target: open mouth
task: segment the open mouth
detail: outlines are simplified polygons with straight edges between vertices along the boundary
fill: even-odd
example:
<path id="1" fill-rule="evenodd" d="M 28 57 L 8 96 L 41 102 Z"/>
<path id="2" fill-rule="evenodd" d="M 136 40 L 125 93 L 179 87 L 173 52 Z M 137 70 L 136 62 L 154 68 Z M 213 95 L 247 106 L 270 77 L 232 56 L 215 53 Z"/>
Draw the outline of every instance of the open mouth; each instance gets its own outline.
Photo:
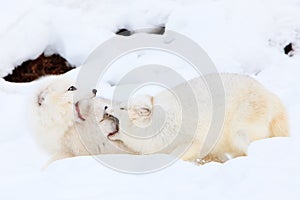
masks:
<path id="1" fill-rule="evenodd" d="M 109 133 L 107 137 L 111 137 L 116 135 L 118 132 L 118 130 L 116 130 L 116 131 Z"/>
<path id="2" fill-rule="evenodd" d="M 80 111 L 79 104 L 79 102 L 75 103 L 75 108 L 78 118 L 82 120 L 83 121 L 87 120 L 82 116 L 82 115 Z"/>
<path id="3" fill-rule="evenodd" d="M 119 119 L 112 115 L 108 115 L 108 118 L 114 121 L 116 128 L 115 126 L 115 131 L 111 132 L 107 135 L 108 138 L 116 135 L 119 131 Z"/>

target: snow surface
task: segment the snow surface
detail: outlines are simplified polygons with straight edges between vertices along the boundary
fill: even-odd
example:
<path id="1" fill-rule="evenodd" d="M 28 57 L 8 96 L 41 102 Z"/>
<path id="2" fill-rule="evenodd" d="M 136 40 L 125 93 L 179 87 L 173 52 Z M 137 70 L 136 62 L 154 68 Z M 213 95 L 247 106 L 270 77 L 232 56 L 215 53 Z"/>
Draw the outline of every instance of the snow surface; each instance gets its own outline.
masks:
<path id="1" fill-rule="evenodd" d="M 50 54 L 56 52 L 62 55 L 72 64 L 80 66 L 91 52 L 101 43 L 114 36 L 114 32 L 121 28 L 136 29 L 166 25 L 167 30 L 173 30 L 186 35 L 198 43 L 210 56 L 220 72 L 233 72 L 251 75 L 272 91 L 281 97 L 289 112 L 291 127 L 291 138 L 272 138 L 253 143 L 249 150 L 249 156 L 234 159 L 224 164 L 212 163 L 202 166 L 196 166 L 190 163 L 179 161 L 167 168 L 155 173 L 144 175 L 135 175 L 119 173 L 103 166 L 91 157 L 79 157 L 58 161 L 44 171 L 39 170 L 48 158 L 35 144 L 26 121 L 31 117 L 25 112 L 31 95 L 39 85 L 40 81 L 23 84 L 17 84 L 0 81 L 1 114 L 0 119 L 0 155 L 1 159 L 0 172 L 0 199 L 106 199 L 233 199 L 286 199 L 295 200 L 300 198 L 300 137 L 299 133 L 300 125 L 298 121 L 300 117 L 300 81 L 299 77 L 300 67 L 300 0 L 189 0 L 185 1 L 163 0 L 102 0 L 98 1 L 90 0 L 14 0 L 8 1 L 0 0 L 0 76 L 4 76 L 11 72 L 14 67 L 26 60 L 35 58 L 43 52 Z M 155 58 L 166 64 L 177 65 L 179 71 L 186 74 L 186 68 L 176 61 L 146 52 L 139 60 L 137 56 L 127 58 L 122 65 L 122 71 L 126 71 L 126 66 L 135 66 L 147 63 Z M 116 70 L 103 83 L 102 96 L 111 96 L 111 84 L 120 74 Z M 283 47 L 291 42 L 295 45 L 294 57 L 290 57 L 284 54 Z M 124 159 L 124 155 L 108 156 L 113 159 Z M 152 155 L 153 159 L 161 158 L 163 155 Z M 69 75 L 76 76 L 77 69 Z M 143 155 L 135 159 L 144 159 Z"/>

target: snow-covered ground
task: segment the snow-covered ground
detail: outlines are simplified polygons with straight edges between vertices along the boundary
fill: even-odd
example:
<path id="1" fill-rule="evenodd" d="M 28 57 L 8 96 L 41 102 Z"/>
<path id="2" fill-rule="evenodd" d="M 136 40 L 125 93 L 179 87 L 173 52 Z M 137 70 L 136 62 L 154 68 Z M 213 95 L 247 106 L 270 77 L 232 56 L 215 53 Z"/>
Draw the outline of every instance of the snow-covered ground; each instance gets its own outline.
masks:
<path id="1" fill-rule="evenodd" d="M 189 37 L 200 45 L 211 57 L 220 72 L 233 72 L 251 75 L 272 91 L 281 97 L 289 112 L 291 127 L 291 138 L 274 138 L 255 142 L 250 146 L 249 156 L 234 159 L 224 164 L 212 163 L 202 166 L 196 166 L 190 163 L 179 161 L 167 168 L 155 173 L 144 175 L 135 175 L 119 173 L 103 166 L 91 157 L 79 157 L 58 161 L 44 171 L 39 170 L 48 158 L 35 144 L 28 127 L 27 119 L 30 119 L 26 111 L 29 99 L 39 82 L 24 84 L 13 84 L 0 80 L 1 113 L 0 118 L 0 199 L 101 199 L 232 199 L 286 199 L 295 200 L 300 198 L 300 136 L 299 132 L 300 104 L 300 75 L 300 0 L 292 0 L 173 0 L 103 0 L 99 1 L 89 0 L 0 0 L 0 75 L 4 76 L 12 71 L 13 67 L 26 60 L 35 58 L 44 51 L 49 54 L 56 52 L 62 55 L 72 64 L 80 66 L 92 51 L 103 42 L 114 36 L 114 32 L 121 28 L 136 29 L 166 25 L 166 30 L 174 30 Z M 126 61 L 129 66 L 141 64 L 152 59 L 150 54 L 145 60 L 133 57 Z M 283 53 L 283 47 L 292 41 L 295 51 L 291 58 Z M 160 58 L 161 61 L 174 66 L 174 60 Z M 109 96 L 110 89 L 108 85 L 101 95 Z M 116 155 L 110 157 L 122 160 L 124 156 Z M 111 81 L 118 75 L 117 71 L 111 75 Z M 185 66 L 177 68 L 185 74 Z M 154 154 L 153 159 L 164 156 Z"/>

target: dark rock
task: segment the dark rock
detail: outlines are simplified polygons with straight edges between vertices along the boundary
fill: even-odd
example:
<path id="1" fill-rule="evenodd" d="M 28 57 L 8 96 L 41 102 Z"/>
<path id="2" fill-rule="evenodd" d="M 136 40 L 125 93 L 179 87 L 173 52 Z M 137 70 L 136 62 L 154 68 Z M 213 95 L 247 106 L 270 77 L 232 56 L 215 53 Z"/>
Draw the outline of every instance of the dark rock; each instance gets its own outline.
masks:
<path id="1" fill-rule="evenodd" d="M 30 82 L 37 79 L 42 76 L 49 75 L 55 75 L 62 74 L 75 68 L 69 64 L 64 58 L 57 54 L 54 54 L 50 56 L 46 56 L 43 54 L 34 60 L 29 60 L 24 62 L 13 70 L 12 74 L 7 75 L 7 76 L 3 78 L 7 81 L 12 82 Z"/>
<path id="2" fill-rule="evenodd" d="M 284 47 L 284 51 L 286 55 L 292 56 L 292 54 L 290 54 L 294 51 L 293 46 L 293 45 L 294 44 L 290 43 Z"/>

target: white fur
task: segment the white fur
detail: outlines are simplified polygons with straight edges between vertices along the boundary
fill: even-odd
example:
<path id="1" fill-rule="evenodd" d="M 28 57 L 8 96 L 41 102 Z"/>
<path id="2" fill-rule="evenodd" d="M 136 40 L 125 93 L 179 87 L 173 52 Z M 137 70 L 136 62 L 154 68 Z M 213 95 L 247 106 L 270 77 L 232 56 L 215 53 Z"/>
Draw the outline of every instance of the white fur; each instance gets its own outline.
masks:
<path id="1" fill-rule="evenodd" d="M 68 91 L 68 88 L 73 85 L 73 82 L 62 78 L 52 78 L 50 81 L 46 82 L 36 93 L 32 102 L 33 103 L 31 108 L 33 119 L 33 126 L 37 143 L 47 152 L 53 156 L 47 165 L 56 160 L 68 157 L 87 155 L 94 155 L 102 153 L 125 153 L 111 144 L 111 143 L 103 133 L 111 132 L 115 130 L 116 126 L 114 122 L 108 119 L 102 120 L 101 119 L 103 115 L 105 106 L 109 106 L 110 101 L 101 99 L 100 102 L 90 90 L 85 99 L 83 97 L 79 102 L 80 113 L 85 117 L 85 122 L 78 117 L 74 104 L 78 100 L 74 101 L 74 95 L 79 91 Z"/>
<path id="2" fill-rule="evenodd" d="M 225 102 L 221 98 L 213 105 L 210 98 L 210 92 L 207 88 L 205 81 L 211 82 L 213 87 L 219 76 L 214 74 L 199 78 L 197 78 L 173 88 L 174 93 L 184 93 L 186 89 L 187 83 L 191 85 L 195 91 L 197 101 L 200 111 L 198 116 L 195 116 L 195 107 L 186 105 L 193 105 L 192 98 L 188 97 L 183 99 L 188 103 L 181 107 L 171 93 L 164 91 L 154 97 L 144 96 L 139 98 L 128 106 L 122 104 L 114 108 L 114 115 L 119 118 L 120 122 L 121 131 L 117 134 L 110 137 L 111 141 L 118 141 L 133 151 L 141 154 L 162 153 L 175 154 L 182 157 L 182 159 L 192 161 L 202 159 L 206 161 L 216 161 L 223 162 L 232 157 L 246 155 L 248 146 L 252 141 L 277 136 L 289 136 L 289 131 L 287 115 L 284 107 L 278 97 L 268 91 L 260 84 L 255 80 L 247 76 L 232 74 L 221 74 L 220 76 L 224 85 L 225 93 Z M 213 109 L 222 111 L 222 106 L 225 106 L 225 116 L 219 139 L 213 143 L 216 145 L 211 147 L 207 144 L 207 134 L 210 127 L 217 127 L 217 122 L 212 120 Z M 159 134 L 153 136 L 147 139 L 141 139 L 133 136 L 150 135 L 164 122 L 163 128 L 159 130 Z M 192 116 L 182 126 L 182 131 L 178 133 L 181 123 L 183 110 Z M 196 132 L 190 127 L 196 122 L 198 126 Z M 158 108 L 163 109 L 163 114 Z"/>

